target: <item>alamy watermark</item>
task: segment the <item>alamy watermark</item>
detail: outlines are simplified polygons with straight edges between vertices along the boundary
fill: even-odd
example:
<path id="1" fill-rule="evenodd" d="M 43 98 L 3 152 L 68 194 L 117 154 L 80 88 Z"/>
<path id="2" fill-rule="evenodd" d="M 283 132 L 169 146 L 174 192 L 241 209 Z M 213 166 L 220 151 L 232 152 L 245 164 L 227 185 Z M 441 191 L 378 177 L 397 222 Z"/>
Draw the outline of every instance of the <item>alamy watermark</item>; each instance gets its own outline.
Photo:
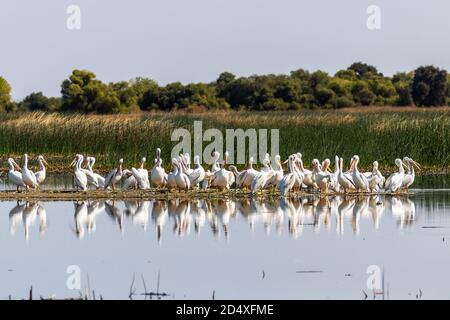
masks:
<path id="1" fill-rule="evenodd" d="M 171 151 L 171 158 L 176 158 L 180 154 L 187 153 L 200 156 L 200 161 L 209 164 L 213 163 L 212 153 L 216 151 L 222 156 L 226 150 L 229 153 L 228 164 L 246 164 L 251 156 L 256 161 L 262 162 L 268 152 L 272 157 L 279 154 L 279 129 L 260 129 L 250 128 L 245 130 L 240 128 L 236 129 L 225 129 L 225 139 L 223 132 L 216 128 L 210 128 L 204 131 L 202 121 L 194 121 L 193 136 L 189 130 L 182 128 L 177 128 L 171 133 L 171 142 L 178 142 Z M 209 142 L 204 148 L 203 142 Z M 269 143 L 270 139 L 270 153 L 268 149 Z"/>
<path id="2" fill-rule="evenodd" d="M 66 273 L 69 275 L 66 280 L 66 287 L 70 290 L 80 290 L 81 288 L 81 268 L 77 265 L 69 265 L 66 269 Z"/>
<path id="3" fill-rule="evenodd" d="M 69 15 L 66 21 L 66 25 L 67 29 L 72 30 L 80 30 L 81 28 L 81 8 L 77 5 L 69 5 L 66 10 L 66 14 L 68 14 Z"/>
<path id="4" fill-rule="evenodd" d="M 381 28 L 381 9 L 379 6 L 375 5 L 371 5 L 367 7 L 366 12 L 368 15 L 366 22 L 366 25 L 369 30 L 380 30 Z"/>

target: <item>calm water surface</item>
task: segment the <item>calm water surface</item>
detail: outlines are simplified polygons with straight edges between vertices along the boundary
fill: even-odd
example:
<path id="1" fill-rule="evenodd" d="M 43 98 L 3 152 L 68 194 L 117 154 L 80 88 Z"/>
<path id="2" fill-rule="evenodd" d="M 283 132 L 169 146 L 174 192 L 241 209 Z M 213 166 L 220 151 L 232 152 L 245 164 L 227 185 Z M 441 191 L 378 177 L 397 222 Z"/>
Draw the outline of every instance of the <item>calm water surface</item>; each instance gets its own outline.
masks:
<path id="1" fill-rule="evenodd" d="M 31 284 L 35 296 L 75 297 L 88 286 L 96 291 L 97 297 L 127 299 L 134 272 L 136 294 L 135 299 L 144 298 L 138 295 L 144 292 L 143 277 L 148 291 L 157 291 L 158 271 L 160 275 L 159 291 L 170 295 L 164 299 L 210 299 L 215 291 L 215 299 L 313 299 L 364 299 L 363 289 L 372 300 L 372 293 L 367 287 L 367 267 L 374 265 L 384 268 L 385 298 L 417 299 L 450 298 L 450 193 L 448 176 L 419 178 L 410 195 L 396 198 L 380 196 L 354 198 L 309 196 L 287 201 L 282 199 L 269 203 L 252 200 L 234 201 L 184 201 L 162 202 L 147 201 L 19 202 L 10 201 L 0 202 L 0 298 L 26 298 Z M 81 290 L 68 289 L 68 266 L 79 266 L 81 273 Z M 70 180 L 51 176 L 46 187 L 70 187 Z M 1 190 L 10 187 L 1 183 Z"/>

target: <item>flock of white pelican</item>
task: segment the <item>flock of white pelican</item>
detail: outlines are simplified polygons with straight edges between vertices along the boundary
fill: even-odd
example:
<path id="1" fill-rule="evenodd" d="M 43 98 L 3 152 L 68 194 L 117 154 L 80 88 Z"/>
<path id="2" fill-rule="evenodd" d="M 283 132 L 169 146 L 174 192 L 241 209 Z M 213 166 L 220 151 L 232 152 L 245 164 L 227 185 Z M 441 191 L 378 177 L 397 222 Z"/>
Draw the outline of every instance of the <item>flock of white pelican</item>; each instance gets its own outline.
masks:
<path id="1" fill-rule="evenodd" d="M 90 156 L 86 157 L 80 154 L 75 155 L 70 167 L 73 168 L 74 184 L 77 190 L 87 191 L 92 188 L 96 189 L 115 190 L 118 185 L 124 190 L 144 190 L 152 188 L 184 191 L 193 190 L 204 190 L 211 188 L 223 191 L 233 188 L 247 191 L 256 194 L 266 189 L 273 190 L 278 190 L 281 196 L 286 196 L 291 192 L 303 190 L 318 191 L 325 194 L 332 193 L 377 193 L 382 191 L 395 194 L 406 192 L 415 180 L 415 168 L 420 169 L 420 165 L 411 158 L 395 159 L 395 164 L 398 170 L 386 178 L 380 172 L 377 161 L 373 161 L 373 170 L 368 172 L 360 172 L 358 167 L 360 160 L 359 155 L 355 155 L 351 158 L 349 170 L 345 170 L 342 157 L 336 156 L 334 170 L 332 172 L 330 158 L 321 162 L 317 159 L 313 159 L 311 169 L 305 168 L 302 159 L 302 153 L 291 154 L 286 161 L 282 162 L 280 155 L 274 155 L 273 162 L 267 153 L 259 170 L 254 168 L 254 159 L 250 157 L 248 166 L 245 170 L 239 171 L 236 166 L 228 165 L 228 152 L 225 152 L 224 161 L 220 162 L 220 152 L 214 152 L 211 168 L 207 170 L 201 164 L 198 156 L 194 156 L 194 164 L 191 169 L 191 159 L 189 154 L 182 154 L 171 161 L 172 169 L 167 174 L 162 164 L 161 151 L 158 147 L 156 151 L 155 163 L 150 172 L 145 168 L 146 158 L 142 158 L 139 168 L 123 169 L 123 159 L 119 160 L 117 166 L 104 177 L 100 174 L 94 171 L 95 158 Z M 42 155 L 38 157 L 40 171 L 34 172 L 28 168 L 28 155 L 24 154 L 22 169 L 12 158 L 8 159 L 9 166 L 8 179 L 16 188 L 35 189 L 45 180 L 47 163 Z M 282 167 L 287 163 L 287 171 Z"/>

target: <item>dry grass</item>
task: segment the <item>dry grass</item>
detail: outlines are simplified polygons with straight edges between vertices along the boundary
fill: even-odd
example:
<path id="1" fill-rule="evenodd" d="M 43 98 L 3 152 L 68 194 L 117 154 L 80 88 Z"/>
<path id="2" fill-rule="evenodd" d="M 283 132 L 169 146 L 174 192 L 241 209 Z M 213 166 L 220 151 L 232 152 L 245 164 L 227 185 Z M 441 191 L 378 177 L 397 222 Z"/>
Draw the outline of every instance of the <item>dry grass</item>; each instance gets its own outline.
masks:
<path id="1" fill-rule="evenodd" d="M 225 133 L 225 129 L 252 128 L 280 129 L 280 154 L 285 159 L 289 153 L 302 151 L 306 164 L 316 157 L 322 159 L 328 157 L 333 159 L 336 154 L 348 159 L 354 154 L 360 155 L 363 166 L 369 167 L 373 160 L 378 160 L 382 166 L 391 167 L 395 158 L 409 155 L 429 168 L 444 169 L 449 168 L 450 160 L 450 108 L 434 108 L 430 109 L 387 107 L 368 107 L 351 109 L 310 111 L 257 113 L 253 112 L 210 112 L 197 114 L 181 113 L 147 113 L 127 115 L 67 115 L 38 113 L 8 114 L 0 116 L 0 151 L 2 155 L 2 167 L 6 167 L 5 158 L 11 155 L 16 157 L 26 152 L 34 156 L 41 154 L 53 160 L 54 168 L 63 168 L 76 152 L 96 156 L 99 167 L 109 167 L 121 157 L 125 159 L 127 165 L 135 165 L 143 155 L 150 160 L 154 158 L 154 152 L 157 147 L 161 147 L 165 165 L 169 163 L 169 155 L 176 142 L 169 141 L 172 131 L 176 128 L 187 128 L 192 132 L 193 120 L 203 120 L 203 130 L 216 127 Z"/>

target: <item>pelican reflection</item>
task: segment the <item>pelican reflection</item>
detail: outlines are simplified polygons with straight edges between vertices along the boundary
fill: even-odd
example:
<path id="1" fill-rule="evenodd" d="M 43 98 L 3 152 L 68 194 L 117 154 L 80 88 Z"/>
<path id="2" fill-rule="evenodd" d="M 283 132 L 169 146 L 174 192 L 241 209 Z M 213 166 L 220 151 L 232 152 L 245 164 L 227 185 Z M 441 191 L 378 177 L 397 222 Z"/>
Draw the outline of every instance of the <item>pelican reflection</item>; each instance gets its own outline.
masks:
<path id="1" fill-rule="evenodd" d="M 35 224 L 36 220 L 39 220 L 39 234 L 44 235 L 47 228 L 47 216 L 46 211 L 42 205 L 38 202 L 27 202 L 29 201 L 22 202 L 18 201 L 15 207 L 12 208 L 9 213 L 9 219 L 10 225 L 9 229 L 11 235 L 15 235 L 18 228 L 21 224 L 23 225 L 25 238 L 28 242 L 30 235 L 30 230 Z"/>
<path id="2" fill-rule="evenodd" d="M 361 232 L 360 221 L 368 221 L 372 225 L 374 230 L 379 230 L 382 220 L 389 219 L 400 229 L 413 226 L 416 220 L 416 204 L 406 196 L 398 197 L 377 195 L 367 196 L 336 195 L 329 197 L 309 195 L 302 197 L 273 199 L 269 202 L 258 199 L 238 199 L 190 200 L 184 199 L 145 201 L 137 200 L 121 201 L 111 200 L 77 201 L 73 202 L 74 211 L 72 229 L 77 238 L 82 239 L 86 233 L 93 235 L 96 231 L 98 223 L 104 223 L 104 219 L 98 218 L 105 214 L 114 222 L 120 234 L 124 233 L 125 225 L 129 229 L 141 228 L 148 233 L 154 234 L 157 241 L 161 245 L 164 232 L 171 232 L 178 237 L 189 237 L 192 229 L 196 235 L 208 231 L 213 237 L 229 239 L 237 224 L 248 224 L 250 232 L 262 232 L 269 237 L 274 229 L 279 235 L 285 232 L 294 239 L 300 237 L 307 232 L 319 233 L 333 228 L 338 235 L 343 235 L 346 227 L 356 235 Z M 28 240 L 33 227 L 39 220 L 39 233 L 44 234 L 48 227 L 45 203 L 35 202 L 19 202 L 9 211 L 9 232 L 14 236 L 19 227 L 23 226 L 26 240 Z M 173 228 L 164 228 L 168 222 Z"/>

